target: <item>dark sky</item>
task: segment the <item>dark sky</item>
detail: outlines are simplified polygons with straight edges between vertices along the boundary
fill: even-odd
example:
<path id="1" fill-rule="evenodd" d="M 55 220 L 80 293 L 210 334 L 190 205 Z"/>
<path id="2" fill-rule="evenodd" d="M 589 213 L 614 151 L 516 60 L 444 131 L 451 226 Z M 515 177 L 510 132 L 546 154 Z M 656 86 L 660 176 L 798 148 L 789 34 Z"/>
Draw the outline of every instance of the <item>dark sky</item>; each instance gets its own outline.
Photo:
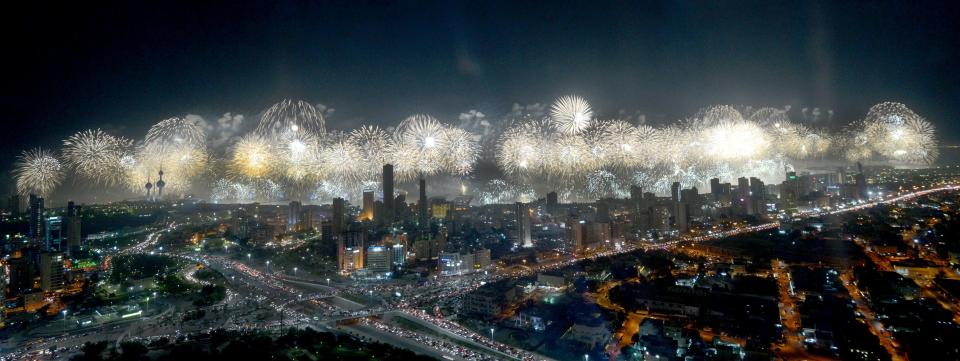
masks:
<path id="1" fill-rule="evenodd" d="M 9 169 L 18 151 L 38 145 L 55 146 L 65 137 L 84 128 L 100 127 L 139 139 L 152 122 L 192 112 L 212 119 L 228 111 L 251 117 L 282 98 L 298 98 L 337 108 L 330 122 L 345 128 L 359 119 L 388 125 L 418 111 L 449 119 L 470 108 L 497 115 L 514 103 L 548 102 L 559 94 L 576 93 L 589 99 L 602 117 L 623 109 L 676 119 L 712 104 L 833 108 L 843 123 L 863 116 L 871 104 L 889 100 L 903 102 L 938 125 L 945 140 L 959 140 L 960 84 L 957 68 L 960 51 L 960 1 L 903 2 L 870 1 L 781 2 L 761 1 L 599 2 L 566 3 L 561 1 L 393 2 L 384 1 L 288 2 L 254 5 L 200 1 L 146 5 L 139 2 L 48 2 L 21 9 L 7 7 L 2 18 L 5 73 L 2 101 L 6 114 L 0 138 L 0 185 L 9 190 Z"/>

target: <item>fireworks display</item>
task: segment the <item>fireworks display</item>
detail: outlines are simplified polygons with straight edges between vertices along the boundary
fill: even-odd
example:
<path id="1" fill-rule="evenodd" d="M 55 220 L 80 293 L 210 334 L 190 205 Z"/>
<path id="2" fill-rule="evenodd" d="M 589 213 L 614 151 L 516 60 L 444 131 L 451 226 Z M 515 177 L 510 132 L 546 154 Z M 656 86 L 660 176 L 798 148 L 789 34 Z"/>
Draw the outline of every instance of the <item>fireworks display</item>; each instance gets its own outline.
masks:
<path id="1" fill-rule="evenodd" d="M 48 195 L 51 192 L 62 182 L 64 175 L 63 167 L 60 161 L 51 152 L 43 149 L 37 148 L 31 150 L 25 151 L 18 157 L 15 165 L 14 174 L 18 192 L 23 195 L 34 194 L 42 196 Z"/>
<path id="2" fill-rule="evenodd" d="M 18 192 L 48 195 L 56 189 L 69 172 L 97 187 L 125 189 L 140 193 L 148 182 L 156 182 L 159 170 L 164 170 L 165 194 L 179 195 L 197 191 L 208 192 L 212 201 L 278 201 L 288 198 L 324 201 L 336 196 L 356 200 L 362 191 L 378 189 L 382 164 L 393 163 L 397 183 L 411 182 L 420 177 L 448 177 L 457 184 L 478 181 L 477 192 L 480 203 L 502 203 L 536 199 L 537 195 L 555 190 L 564 201 L 627 196 L 631 185 L 640 185 L 646 190 L 665 195 L 674 181 L 686 187 L 703 186 L 713 176 L 728 182 L 740 176 L 754 176 L 776 183 L 795 162 L 833 160 L 841 162 L 872 161 L 908 165 L 928 165 L 938 157 L 934 126 L 901 103 L 880 103 L 869 110 L 865 118 L 833 130 L 792 122 L 786 109 L 719 106 L 708 107 L 689 118 L 656 127 L 618 119 L 596 120 L 590 103 L 578 96 L 563 96 L 550 105 L 516 106 L 500 123 L 491 125 L 486 119 L 465 122 L 463 117 L 487 117 L 480 112 L 461 114 L 460 126 L 453 126 L 429 115 L 416 114 L 387 129 L 366 125 L 347 131 L 327 131 L 323 113 L 308 102 L 284 100 L 264 110 L 255 131 L 233 137 L 219 151 L 205 131 L 207 125 L 197 116 L 170 118 L 156 123 L 139 143 L 98 130 L 84 130 L 65 139 L 59 153 L 38 149 L 26 151 L 17 159 L 15 173 Z M 496 165 L 496 174 L 477 176 L 477 166 L 485 161 Z"/>
<path id="3" fill-rule="evenodd" d="M 62 152 L 66 164 L 79 176 L 94 183 L 110 187 L 122 184 L 126 181 L 126 167 L 130 166 L 133 159 L 129 154 L 134 141 L 119 137 L 115 137 L 98 129 L 82 131 L 64 140 Z"/>

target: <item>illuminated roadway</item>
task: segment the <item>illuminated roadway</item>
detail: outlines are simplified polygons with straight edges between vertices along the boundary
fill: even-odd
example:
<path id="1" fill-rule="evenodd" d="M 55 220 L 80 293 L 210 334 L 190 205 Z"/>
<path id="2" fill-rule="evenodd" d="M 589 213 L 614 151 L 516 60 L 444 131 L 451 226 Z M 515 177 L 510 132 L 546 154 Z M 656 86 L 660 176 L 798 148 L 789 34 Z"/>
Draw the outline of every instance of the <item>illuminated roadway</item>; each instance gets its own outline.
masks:
<path id="1" fill-rule="evenodd" d="M 362 318 L 400 310 L 406 315 L 458 334 L 485 348 L 494 348 L 523 360 L 548 359 L 544 356 L 497 343 L 450 322 L 437 319 L 414 309 L 439 300 L 460 296 L 488 283 L 508 278 L 518 278 L 573 265 L 584 260 L 617 255 L 641 250 L 670 249 L 684 242 L 699 242 L 778 228 L 780 224 L 775 221 L 757 225 L 740 227 L 695 237 L 686 236 L 662 242 L 633 244 L 625 242 L 620 248 L 578 257 L 574 256 L 524 269 L 492 270 L 463 275 L 432 277 L 422 284 L 345 285 L 306 295 L 285 283 L 290 282 L 278 274 L 262 272 L 239 262 L 216 256 L 199 257 L 178 253 L 162 253 L 201 262 L 219 271 L 231 280 L 231 286 L 244 290 L 230 300 L 235 306 L 251 300 L 267 305 L 283 315 L 283 320 L 237 322 L 229 317 L 219 327 L 238 330 L 272 328 L 281 324 L 300 327 L 311 326 L 320 329 L 330 329 L 330 325 L 337 321 Z M 949 185 L 904 194 L 840 209 L 804 212 L 796 215 L 801 218 L 852 212 L 883 204 L 898 202 L 938 192 L 956 190 L 955 186 Z M 336 297 L 344 292 L 360 297 L 377 295 L 380 304 L 360 310 L 345 310 L 317 301 L 324 298 Z M 52 346 L 77 346 L 88 337 L 71 337 L 69 332 L 66 337 L 55 337 L 33 343 L 33 352 L 23 352 L 24 356 Z M 167 230 L 151 232 L 144 241 L 122 251 L 118 254 L 153 253 L 150 249 L 158 242 L 160 233 Z M 138 339 L 160 335 L 174 336 L 182 334 L 179 329 L 172 335 L 157 332 L 165 329 L 141 329 Z M 168 229 L 175 229 L 177 224 L 170 224 Z M 315 282 L 314 286 L 324 286 Z M 450 352 L 439 350 L 442 354 Z"/>

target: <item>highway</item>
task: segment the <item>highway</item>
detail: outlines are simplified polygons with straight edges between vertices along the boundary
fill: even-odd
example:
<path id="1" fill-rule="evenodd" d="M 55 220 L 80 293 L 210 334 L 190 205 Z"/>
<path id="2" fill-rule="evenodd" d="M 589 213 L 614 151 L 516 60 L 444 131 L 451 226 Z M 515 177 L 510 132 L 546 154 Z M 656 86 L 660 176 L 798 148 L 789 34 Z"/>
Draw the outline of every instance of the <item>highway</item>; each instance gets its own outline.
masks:
<path id="1" fill-rule="evenodd" d="M 140 318 L 139 322 L 101 326 L 100 332 L 67 332 L 59 336 L 29 342 L 30 350 L 25 350 L 26 342 L 3 345 L 6 350 L 17 349 L 13 355 L 28 357 L 43 356 L 43 351 L 53 346 L 76 350 L 83 342 L 97 340 L 110 335 L 105 328 L 112 327 L 120 333 L 120 338 L 130 335 L 129 339 L 154 339 L 161 336 L 174 337 L 192 332 L 207 331 L 219 328 L 231 330 L 265 329 L 287 327 L 309 327 L 328 329 L 339 320 L 363 319 L 366 326 L 381 332 L 393 332 L 396 337 L 410 339 L 396 327 L 377 326 L 384 322 L 368 318 L 396 311 L 444 330 L 483 349 L 487 349 L 522 360 L 546 360 L 544 356 L 501 344 L 451 322 L 436 318 L 417 309 L 437 302 L 465 294 L 485 284 L 509 278 L 532 276 L 538 273 L 570 266 L 582 261 L 643 250 L 670 249 L 686 242 L 700 242 L 778 228 L 780 223 L 776 221 L 693 237 L 686 236 L 661 242 L 626 243 L 619 248 L 582 256 L 574 256 L 526 268 L 491 269 L 466 275 L 435 276 L 418 285 L 390 282 L 382 284 L 354 284 L 327 286 L 319 282 L 291 278 L 275 272 L 265 272 L 222 256 L 201 256 L 187 252 L 164 252 L 157 244 L 162 232 L 177 228 L 173 222 L 167 228 L 151 232 L 142 242 L 123 250 L 117 254 L 160 253 L 203 264 L 220 272 L 229 280 L 230 296 L 221 304 L 209 308 L 220 312 L 199 322 L 182 322 L 186 310 L 178 313 L 165 311 L 157 316 Z M 950 185 L 895 196 L 846 208 L 798 214 L 800 218 L 857 211 L 878 205 L 907 200 L 937 192 L 956 190 L 955 186 Z M 476 359 L 476 350 L 450 347 L 448 343 L 437 342 L 430 356 L 447 355 L 452 359 Z M 321 301 L 340 296 L 371 300 L 363 309 L 346 309 Z M 322 291 L 304 294 L 298 283 L 321 287 Z M 264 307 L 283 317 L 273 318 L 260 311 Z M 194 282 L 193 271 L 187 269 L 183 275 Z M 353 329 L 354 332 L 370 334 L 372 329 Z M 404 347 L 399 341 L 395 346 Z"/>

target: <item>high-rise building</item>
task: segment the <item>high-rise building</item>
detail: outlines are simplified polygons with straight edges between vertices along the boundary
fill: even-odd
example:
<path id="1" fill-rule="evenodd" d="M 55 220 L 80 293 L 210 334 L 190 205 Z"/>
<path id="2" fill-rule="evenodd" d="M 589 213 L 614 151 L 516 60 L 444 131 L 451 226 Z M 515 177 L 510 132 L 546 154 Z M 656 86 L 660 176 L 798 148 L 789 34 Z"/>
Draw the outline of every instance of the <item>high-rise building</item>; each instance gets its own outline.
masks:
<path id="1" fill-rule="evenodd" d="M 302 206 L 301 202 L 297 201 L 291 201 L 289 204 L 287 218 L 287 231 L 302 231 L 302 225 L 300 217 L 302 212 Z"/>
<path id="2" fill-rule="evenodd" d="M 29 224 L 28 237 L 35 242 L 39 241 L 43 235 L 42 229 L 43 227 L 44 199 L 34 194 L 30 194 L 29 199 Z"/>
<path id="3" fill-rule="evenodd" d="M 40 267 L 41 265 L 41 289 L 45 292 L 50 292 L 60 290 L 63 288 L 64 282 L 63 254 L 59 252 L 44 252 L 41 255 Z"/>
<path id="4" fill-rule="evenodd" d="M 711 179 L 710 180 L 710 190 L 712 197 L 714 201 L 719 201 L 722 193 L 722 191 L 719 178 L 713 178 Z"/>
<path id="5" fill-rule="evenodd" d="M 428 210 L 428 203 L 426 187 L 426 182 L 424 178 L 420 178 L 419 183 L 419 196 L 418 207 L 419 213 L 418 222 L 421 232 L 425 233 L 429 231 L 430 223 L 429 215 Z"/>
<path id="6" fill-rule="evenodd" d="M 516 220 L 517 224 L 516 235 L 516 243 L 525 247 L 532 247 L 531 228 L 531 224 L 529 212 L 529 208 L 524 202 L 516 202 Z"/>
<path id="7" fill-rule="evenodd" d="M 858 173 L 854 176 L 856 191 L 857 189 L 857 199 L 868 199 L 868 196 L 866 180 L 862 165 L 860 162 L 856 162 Z"/>
<path id="8" fill-rule="evenodd" d="M 364 268 L 366 236 L 366 232 L 359 229 L 351 229 L 346 232 L 337 240 L 338 252 L 337 254 L 338 258 L 339 270 L 343 273 L 349 273 Z"/>
<path id="9" fill-rule="evenodd" d="M 671 186 L 671 200 L 674 202 L 678 202 L 680 199 L 680 194 L 681 184 L 678 182 L 673 182 Z"/>
<path id="10" fill-rule="evenodd" d="M 63 223 L 62 218 L 58 216 L 44 218 L 44 224 L 43 251 L 62 251 L 63 235 Z"/>
<path id="11" fill-rule="evenodd" d="M 546 196 L 546 210 L 550 215 L 555 217 L 559 216 L 559 212 L 558 195 L 554 190 L 553 192 L 549 192 Z"/>
<path id="12" fill-rule="evenodd" d="M 384 223 L 392 223 L 395 219 L 396 216 L 395 207 L 394 183 L 393 164 L 384 164 L 382 172 L 382 184 L 384 209 L 383 216 Z"/>
<path id="13" fill-rule="evenodd" d="M 35 271 L 35 265 L 31 260 L 29 256 L 17 251 L 13 255 L 7 262 L 9 267 L 8 289 L 11 294 L 16 295 L 29 292 L 34 288 L 34 280 L 36 276 Z"/>
<path id="14" fill-rule="evenodd" d="M 751 177 L 750 180 L 750 204 L 749 208 L 750 214 L 759 214 L 764 212 L 766 200 L 766 192 L 765 185 L 759 178 Z"/>
<path id="15" fill-rule="evenodd" d="M 345 225 L 345 199 L 337 197 L 333 199 L 332 205 L 331 226 L 331 230 L 334 237 L 338 236 L 343 232 Z"/>
<path id="16" fill-rule="evenodd" d="M 362 209 L 358 220 L 365 221 L 372 221 L 374 218 L 375 201 L 374 200 L 374 191 L 364 191 L 362 195 L 363 197 L 362 205 Z"/>
<path id="17" fill-rule="evenodd" d="M 374 273 L 387 273 L 391 271 L 393 258 L 390 250 L 383 246 L 368 246 L 366 253 L 366 260 L 365 267 L 367 271 Z"/>
<path id="18" fill-rule="evenodd" d="M 575 217 L 573 217 L 568 220 L 566 225 L 567 229 L 567 239 L 574 252 L 583 252 L 586 248 L 584 230 L 586 222 Z"/>
<path id="19" fill-rule="evenodd" d="M 406 264 L 406 249 L 403 244 L 393 244 L 390 249 L 392 257 L 392 265 L 402 266 Z"/>
<path id="20" fill-rule="evenodd" d="M 68 254 L 72 255 L 81 248 L 81 222 L 80 207 L 75 205 L 73 201 L 68 202 L 67 213 L 64 218 L 63 227 L 63 235 L 66 245 L 66 250 Z"/>

